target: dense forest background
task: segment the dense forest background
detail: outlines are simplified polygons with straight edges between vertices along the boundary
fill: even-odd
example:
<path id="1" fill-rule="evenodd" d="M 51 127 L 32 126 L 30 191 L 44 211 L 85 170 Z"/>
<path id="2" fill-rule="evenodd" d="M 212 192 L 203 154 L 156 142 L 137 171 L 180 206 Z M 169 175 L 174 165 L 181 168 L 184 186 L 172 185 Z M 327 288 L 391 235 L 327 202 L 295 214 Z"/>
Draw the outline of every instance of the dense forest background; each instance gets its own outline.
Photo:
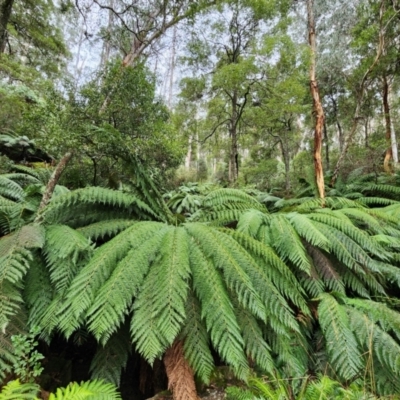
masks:
<path id="1" fill-rule="evenodd" d="M 0 376 L 4 388 L 0 398 L 8 399 L 6 390 L 27 391 L 32 397 L 55 398 L 55 388 L 91 378 L 86 387 L 70 386 L 70 391 L 106 392 L 104 399 L 119 398 L 105 381 L 118 386 L 124 399 L 145 399 L 167 389 L 174 400 L 193 400 L 209 388 L 230 386 L 226 395 L 233 399 L 392 398 L 400 395 L 400 325 L 399 302 L 400 197 L 397 134 L 399 130 L 400 4 L 395 0 L 177 0 L 86 0 L 66 1 L 38 0 L 0 0 Z"/>

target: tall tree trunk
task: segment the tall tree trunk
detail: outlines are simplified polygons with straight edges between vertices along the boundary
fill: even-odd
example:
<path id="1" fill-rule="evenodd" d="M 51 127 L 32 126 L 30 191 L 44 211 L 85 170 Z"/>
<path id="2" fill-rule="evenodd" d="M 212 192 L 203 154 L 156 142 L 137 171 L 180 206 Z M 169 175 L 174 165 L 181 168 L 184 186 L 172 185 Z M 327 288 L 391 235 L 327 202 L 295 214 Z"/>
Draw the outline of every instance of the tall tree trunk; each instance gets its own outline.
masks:
<path id="1" fill-rule="evenodd" d="M 238 177 L 238 142 L 237 123 L 239 117 L 237 107 L 237 93 L 238 92 L 234 91 L 231 101 L 232 107 L 232 112 L 229 125 L 230 145 L 229 168 L 229 181 L 231 184 L 235 183 Z"/>
<path id="2" fill-rule="evenodd" d="M 168 379 L 168 388 L 172 391 L 174 400 L 199 400 L 196 390 L 193 371 L 184 356 L 183 341 L 175 341 L 171 347 L 166 352 L 164 356 L 164 362 Z"/>
<path id="3" fill-rule="evenodd" d="M 109 60 L 111 52 L 111 34 L 114 23 L 115 17 L 114 12 L 112 11 L 114 8 L 114 0 L 109 0 L 109 5 L 110 9 L 108 11 L 108 20 L 106 32 L 107 36 L 104 42 L 102 51 L 101 62 L 101 66 L 105 66 Z"/>
<path id="4" fill-rule="evenodd" d="M 191 165 L 192 161 L 192 135 L 190 135 L 188 139 L 188 144 L 187 153 L 185 159 L 185 168 L 188 170 L 190 170 Z"/>
<path id="5" fill-rule="evenodd" d="M 174 76 L 176 64 L 176 52 L 177 32 L 177 28 L 175 24 L 173 31 L 172 46 L 172 48 L 171 57 L 169 83 L 168 106 L 170 109 L 172 106 L 173 98 L 173 94 Z"/>
<path id="6" fill-rule="evenodd" d="M 14 0 L 0 0 L 0 53 L 4 53 L 6 47 L 7 39 L 7 26 L 11 15 L 13 3 L 14 3 Z"/>
<path id="7" fill-rule="evenodd" d="M 383 90 L 382 95 L 384 116 L 385 122 L 385 136 L 387 144 L 387 148 L 384 159 L 383 167 L 385 172 L 392 173 L 393 169 L 391 164 L 391 160 L 393 159 L 392 153 L 391 138 L 391 120 L 389 102 L 389 87 L 387 77 L 383 76 L 382 80 L 383 84 Z"/>
<path id="8" fill-rule="evenodd" d="M 330 156 L 329 152 L 330 152 L 329 144 L 329 140 L 327 126 L 325 120 L 324 122 L 324 133 L 325 151 L 325 156 L 326 166 L 327 170 L 330 170 Z"/>
<path id="9" fill-rule="evenodd" d="M 314 14 L 313 7 L 314 7 L 313 0 L 307 0 L 308 29 L 309 43 L 311 51 L 310 76 L 310 88 L 313 101 L 313 112 L 315 120 L 314 141 L 314 166 L 316 183 L 320 199 L 325 198 L 325 190 L 322 160 L 322 142 L 323 134 L 322 132 L 324 124 L 324 114 L 320 98 L 319 90 L 316 78 L 316 38 Z"/>

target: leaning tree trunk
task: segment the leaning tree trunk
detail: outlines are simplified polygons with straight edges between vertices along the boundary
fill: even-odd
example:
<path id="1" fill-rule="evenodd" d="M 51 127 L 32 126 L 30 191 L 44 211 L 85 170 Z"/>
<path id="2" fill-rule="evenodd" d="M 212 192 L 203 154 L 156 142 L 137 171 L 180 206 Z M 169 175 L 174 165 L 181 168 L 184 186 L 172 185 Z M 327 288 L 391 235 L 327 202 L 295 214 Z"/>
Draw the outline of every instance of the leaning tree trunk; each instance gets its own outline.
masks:
<path id="1" fill-rule="evenodd" d="M 11 14 L 12 8 L 14 1 L 15 0 L 0 0 L 0 53 L 4 53 L 6 47 L 7 39 L 7 27 Z"/>
<path id="2" fill-rule="evenodd" d="M 63 171 L 70 160 L 74 154 L 71 152 L 67 152 L 61 159 L 54 170 L 48 182 L 46 187 L 40 204 L 38 209 L 36 218 L 34 222 L 40 222 L 42 217 L 41 213 L 50 201 L 56 186 L 60 178 Z"/>
<path id="3" fill-rule="evenodd" d="M 316 78 L 316 39 L 315 24 L 313 8 L 313 0 L 307 0 L 308 28 L 309 43 L 311 51 L 310 76 L 310 88 L 313 101 L 313 112 L 315 120 L 314 141 L 314 166 L 316 183 L 320 199 L 325 199 L 325 190 L 323 170 L 322 159 L 322 144 L 324 120 L 324 114 L 320 98 L 319 90 Z"/>
<path id="4" fill-rule="evenodd" d="M 167 350 L 164 356 L 164 362 L 168 379 L 168 388 L 172 391 L 174 400 L 199 400 L 196 390 L 193 371 L 184 356 L 183 341 L 175 341 L 172 346 L 172 347 Z"/>

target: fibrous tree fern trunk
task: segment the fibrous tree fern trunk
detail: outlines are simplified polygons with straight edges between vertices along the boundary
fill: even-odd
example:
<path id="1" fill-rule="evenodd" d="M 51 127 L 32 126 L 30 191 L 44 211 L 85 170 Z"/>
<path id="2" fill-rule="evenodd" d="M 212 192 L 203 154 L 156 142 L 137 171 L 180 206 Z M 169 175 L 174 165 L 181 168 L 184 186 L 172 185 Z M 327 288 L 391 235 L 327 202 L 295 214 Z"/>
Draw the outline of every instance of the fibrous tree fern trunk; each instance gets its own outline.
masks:
<path id="1" fill-rule="evenodd" d="M 325 198 L 325 190 L 323 170 L 321 152 L 322 154 L 322 143 L 324 120 L 324 114 L 320 98 L 319 90 L 316 78 L 316 40 L 315 23 L 313 7 L 314 7 L 314 0 L 307 0 L 308 27 L 309 43 L 311 51 L 310 76 L 310 87 L 313 100 L 313 111 L 315 120 L 314 141 L 314 159 L 315 177 L 319 195 L 320 198 Z"/>
<path id="2" fill-rule="evenodd" d="M 196 390 L 193 371 L 184 356 L 184 349 L 183 342 L 176 340 L 170 348 L 166 352 L 164 356 L 164 362 L 168 379 L 168 388 L 172 391 L 174 400 L 199 400 Z"/>

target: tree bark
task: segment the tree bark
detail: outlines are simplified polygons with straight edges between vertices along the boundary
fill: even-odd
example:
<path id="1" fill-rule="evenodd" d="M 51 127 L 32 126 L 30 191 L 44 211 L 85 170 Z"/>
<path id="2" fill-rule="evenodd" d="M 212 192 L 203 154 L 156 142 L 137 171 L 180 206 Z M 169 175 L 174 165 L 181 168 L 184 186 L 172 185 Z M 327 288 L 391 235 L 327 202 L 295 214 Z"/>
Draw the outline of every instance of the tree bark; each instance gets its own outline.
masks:
<path id="1" fill-rule="evenodd" d="M 0 53 L 4 53 L 5 51 L 7 40 L 7 27 L 11 14 L 14 1 L 15 0 L 0 0 Z"/>
<path id="2" fill-rule="evenodd" d="M 164 363 L 168 379 L 168 388 L 172 391 L 174 400 L 199 400 L 195 386 L 194 375 L 192 368 L 189 365 L 184 356 L 183 341 L 175 341 L 172 346 L 172 347 L 167 350 L 164 356 Z"/>
<path id="3" fill-rule="evenodd" d="M 382 98 L 383 102 L 383 106 L 385 125 L 385 136 L 387 144 L 387 148 L 384 159 L 383 167 L 385 172 L 390 173 L 394 172 L 391 163 L 393 158 L 392 154 L 391 137 L 391 118 L 389 104 L 389 87 L 387 77 L 383 76 L 382 80 L 383 84 Z"/>
<path id="4" fill-rule="evenodd" d="M 322 144 L 324 120 L 324 114 L 320 98 L 319 90 L 316 78 L 316 39 L 315 24 L 313 8 L 314 7 L 313 0 L 307 0 L 308 29 L 309 43 L 311 51 L 310 78 L 310 88 L 313 101 L 313 112 L 315 120 L 314 139 L 314 166 L 316 183 L 320 199 L 325 199 L 325 190 L 322 160 Z"/>
<path id="5" fill-rule="evenodd" d="M 73 153 L 68 151 L 61 159 L 57 165 L 50 178 L 48 182 L 40 204 L 37 212 L 37 216 L 34 222 L 40 222 L 41 218 L 41 212 L 47 205 L 50 201 L 53 194 L 55 188 L 66 166 L 72 157 Z"/>
<path id="6" fill-rule="evenodd" d="M 229 132 L 231 143 L 230 149 L 229 164 L 229 183 L 234 184 L 238 177 L 238 142 L 237 125 L 239 117 L 239 113 L 237 109 L 237 104 L 238 100 L 236 91 L 235 90 L 231 99 L 232 108 L 232 112 L 229 124 Z"/>

